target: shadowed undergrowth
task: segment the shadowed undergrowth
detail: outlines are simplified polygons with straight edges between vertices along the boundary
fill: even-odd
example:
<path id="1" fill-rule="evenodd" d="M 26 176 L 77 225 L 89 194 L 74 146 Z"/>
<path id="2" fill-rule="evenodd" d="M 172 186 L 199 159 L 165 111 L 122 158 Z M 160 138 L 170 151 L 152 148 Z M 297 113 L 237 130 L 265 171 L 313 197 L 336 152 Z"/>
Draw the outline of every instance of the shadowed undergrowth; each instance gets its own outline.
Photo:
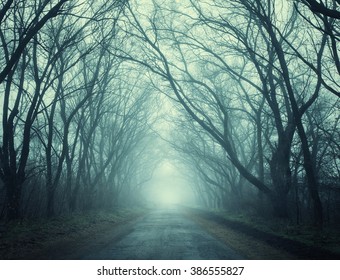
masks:
<path id="1" fill-rule="evenodd" d="M 242 252 L 250 259 L 340 259 L 340 233 L 335 229 L 329 229 L 325 228 L 322 232 L 317 231 L 311 227 L 305 226 L 296 226 L 287 224 L 287 221 L 283 221 L 272 219 L 264 219 L 247 215 L 234 215 L 226 212 L 215 210 L 210 211 L 199 209 L 186 209 L 190 216 L 213 234 L 227 243 L 235 249 Z"/>
<path id="2" fill-rule="evenodd" d="M 95 239 L 97 234 L 109 231 L 121 224 L 126 223 L 146 213 L 146 209 L 138 208 L 132 209 L 117 209 L 111 212 L 105 211 L 89 212 L 57 217 L 49 220 L 45 219 L 37 221 L 22 220 L 2 225 L 0 233 L 0 259 L 39 259 L 62 258 L 63 254 L 67 254 L 72 251 L 72 247 L 77 245 L 81 240 L 87 240 L 91 243 L 91 239 Z"/>

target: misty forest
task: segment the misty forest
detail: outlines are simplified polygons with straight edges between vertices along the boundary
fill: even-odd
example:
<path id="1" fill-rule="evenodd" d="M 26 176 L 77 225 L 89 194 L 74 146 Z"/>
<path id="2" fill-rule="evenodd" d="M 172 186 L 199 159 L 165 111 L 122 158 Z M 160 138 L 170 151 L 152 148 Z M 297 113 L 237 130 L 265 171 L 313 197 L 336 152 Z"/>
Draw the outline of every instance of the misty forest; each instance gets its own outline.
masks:
<path id="1" fill-rule="evenodd" d="M 340 48 L 340 0 L 112 0 L 3 0 L 0 5 L 0 258 L 177 259 L 242 259 L 299 259 L 340 258 Z M 89 237 L 98 236 L 112 245 L 110 252 Z M 163 239 L 149 253 L 146 239 Z M 81 239 L 90 247 L 85 253 Z M 139 232 L 142 246 L 133 234 Z M 197 252 L 190 251 L 191 246 L 198 246 Z"/>

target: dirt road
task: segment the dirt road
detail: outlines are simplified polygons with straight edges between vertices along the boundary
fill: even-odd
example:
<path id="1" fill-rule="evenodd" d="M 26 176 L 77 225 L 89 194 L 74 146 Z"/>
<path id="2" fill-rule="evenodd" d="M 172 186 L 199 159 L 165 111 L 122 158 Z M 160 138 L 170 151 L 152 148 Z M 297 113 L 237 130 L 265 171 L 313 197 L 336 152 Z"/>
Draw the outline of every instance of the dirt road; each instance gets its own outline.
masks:
<path id="1" fill-rule="evenodd" d="M 98 251 L 94 251 L 82 257 L 82 259 L 121 259 L 148 260 L 155 259 L 159 260 L 164 259 L 174 260 L 189 259 L 193 260 L 204 259 L 244 259 L 244 257 L 212 236 L 205 230 L 193 221 L 188 219 L 179 209 L 173 208 L 168 209 L 154 210 L 142 218 L 131 225 L 131 229 L 115 243 L 107 245 Z"/>
<path id="2" fill-rule="evenodd" d="M 44 223 L 44 221 L 31 224 L 16 225 L 4 235 L 0 235 L 0 259 L 29 259 L 36 260 L 55 259 L 68 260 L 91 259 L 126 259 L 146 260 L 159 259 L 173 259 L 177 260 L 186 259 L 198 260 L 203 259 L 261 259 L 265 260 L 322 259 L 340 259 L 340 254 L 335 251 L 328 249 L 331 243 L 335 250 L 339 239 L 328 239 L 329 243 L 316 243 L 312 245 L 267 231 L 261 230 L 249 224 L 234 220 L 209 210 L 184 207 L 168 209 L 148 209 L 122 210 L 110 213 L 92 213 L 65 218 L 61 217 Z"/>

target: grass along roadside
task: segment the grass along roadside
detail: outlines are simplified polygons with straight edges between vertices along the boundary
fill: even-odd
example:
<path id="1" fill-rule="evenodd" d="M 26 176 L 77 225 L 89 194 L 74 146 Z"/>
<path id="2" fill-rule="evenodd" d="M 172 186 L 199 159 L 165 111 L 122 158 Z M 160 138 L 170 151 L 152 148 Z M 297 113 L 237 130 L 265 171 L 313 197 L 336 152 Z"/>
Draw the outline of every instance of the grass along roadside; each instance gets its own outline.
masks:
<path id="1" fill-rule="evenodd" d="M 247 217 L 236 216 L 222 211 L 197 209 L 187 208 L 186 210 L 191 219 L 193 219 L 212 234 L 238 251 L 243 253 L 244 256 L 250 259 L 339 259 L 340 255 L 336 250 L 339 243 L 339 236 L 334 232 L 326 232 L 316 234 L 316 232 L 308 228 L 298 228 L 290 227 L 286 230 L 282 222 L 278 221 L 251 219 Z"/>
<path id="2" fill-rule="evenodd" d="M 275 248 L 258 239 L 251 237 L 246 234 L 236 230 L 226 227 L 215 221 L 207 218 L 200 215 L 195 211 L 187 211 L 188 217 L 194 221 L 211 234 L 221 241 L 229 246 L 242 255 L 247 259 L 260 260 L 272 260 L 289 259 L 293 259 L 294 256 L 284 251 Z"/>
<path id="3" fill-rule="evenodd" d="M 334 228 L 327 226 L 325 226 L 322 232 L 316 230 L 313 226 L 303 225 L 293 225 L 285 221 L 274 219 L 266 219 L 253 215 L 249 216 L 240 214 L 241 215 L 232 215 L 229 213 L 215 210 L 214 214 L 224 219 L 230 220 L 230 221 L 247 225 L 255 229 L 284 238 L 304 244 L 307 246 L 315 247 L 329 251 L 340 256 L 340 228 Z"/>
<path id="4" fill-rule="evenodd" d="M 19 222 L 14 222 L 3 225 L 0 235 L 0 259 L 77 259 L 84 253 L 86 247 L 100 246 L 105 245 L 106 235 L 116 239 L 123 225 L 145 214 L 148 210 L 141 208 L 121 208 L 111 212 L 101 211 L 74 214 L 66 216 L 61 216 L 50 219 L 44 219 L 37 221 L 24 220 Z"/>

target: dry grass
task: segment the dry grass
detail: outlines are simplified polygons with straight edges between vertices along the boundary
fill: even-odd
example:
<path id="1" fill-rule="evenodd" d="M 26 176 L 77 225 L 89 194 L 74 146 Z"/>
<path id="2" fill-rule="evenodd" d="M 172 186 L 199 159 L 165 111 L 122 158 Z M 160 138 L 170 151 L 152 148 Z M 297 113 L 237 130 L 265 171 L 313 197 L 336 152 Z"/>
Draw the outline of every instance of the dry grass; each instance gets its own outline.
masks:
<path id="1" fill-rule="evenodd" d="M 50 220 L 30 221 L 24 221 L 8 224 L 0 236 L 0 259 L 75 259 L 80 258 L 86 248 L 91 248 L 91 246 L 104 246 L 108 237 L 113 238 L 117 238 L 124 225 L 146 213 L 146 209 L 121 209 L 114 212 L 89 212 L 85 214 L 75 214 L 71 216 L 58 217 Z"/>
<path id="2" fill-rule="evenodd" d="M 222 211 L 211 211 L 200 209 L 185 208 L 189 217 L 197 222 L 209 232 L 238 251 L 242 252 L 244 256 L 250 259 L 340 259 L 339 249 L 340 239 L 340 233 L 334 229 L 325 229 L 323 232 L 317 231 L 311 227 L 305 226 L 292 226 L 286 221 L 280 220 L 264 219 L 240 215 L 236 216 Z"/>
<path id="3" fill-rule="evenodd" d="M 254 215 L 233 215 L 233 214 L 221 211 L 214 211 L 214 214 L 228 220 L 233 221 L 239 222 L 250 226 L 261 231 L 273 234 L 281 237 L 286 238 L 300 242 L 309 246 L 314 246 L 329 250 L 335 253 L 340 254 L 340 228 L 325 226 L 323 230 L 321 231 L 316 230 L 312 225 L 297 225 L 293 224 L 289 221 L 285 220 L 272 219 L 268 218 L 267 219 Z"/>
<path id="4" fill-rule="evenodd" d="M 219 224 L 219 223 L 205 219 L 197 215 L 190 214 L 190 218 L 199 224 L 209 232 L 220 240 L 224 243 L 228 245 L 237 251 L 248 259 L 276 260 L 285 259 L 295 259 L 294 255 L 288 253 L 283 250 L 278 249 L 271 246 L 260 240 L 256 239 L 238 231 L 236 231 Z"/>

